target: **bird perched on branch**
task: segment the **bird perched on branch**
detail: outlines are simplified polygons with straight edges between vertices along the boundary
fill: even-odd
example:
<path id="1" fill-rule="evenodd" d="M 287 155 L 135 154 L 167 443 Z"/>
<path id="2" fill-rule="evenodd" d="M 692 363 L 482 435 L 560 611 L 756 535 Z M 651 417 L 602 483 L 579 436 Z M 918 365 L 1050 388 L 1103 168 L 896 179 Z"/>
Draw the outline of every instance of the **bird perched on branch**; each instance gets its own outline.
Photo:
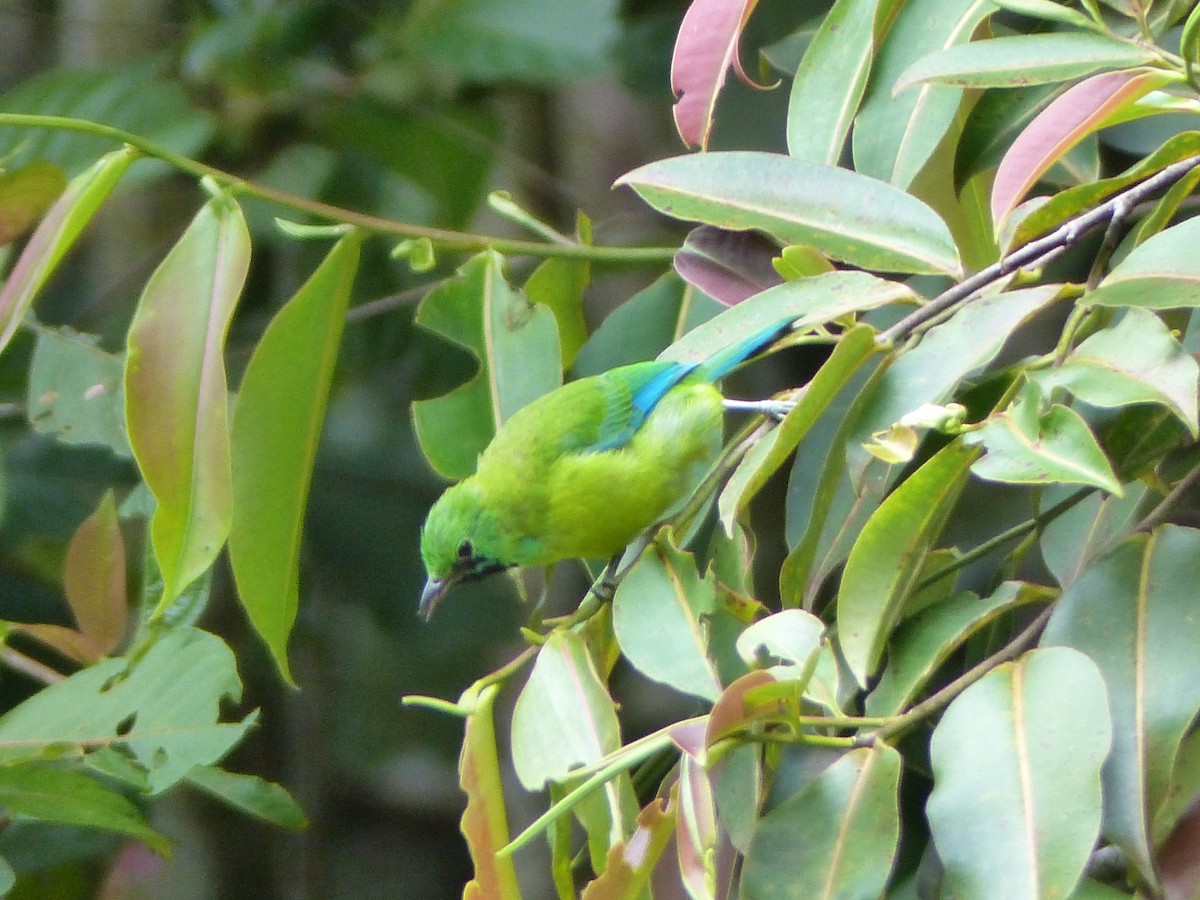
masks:
<path id="1" fill-rule="evenodd" d="M 726 402 L 713 383 L 790 329 L 790 319 L 733 344 L 698 364 L 663 360 L 628 365 L 565 384 L 522 408 L 503 424 L 480 457 L 475 474 L 448 489 L 430 510 L 421 535 L 421 551 L 428 577 L 420 599 L 419 614 L 427 621 L 448 589 L 457 582 L 477 579 L 512 567 L 549 566 L 564 559 L 613 557 L 687 498 L 718 459 L 723 441 L 723 410 Z M 758 409 L 752 404 L 737 404 L 739 409 Z"/>

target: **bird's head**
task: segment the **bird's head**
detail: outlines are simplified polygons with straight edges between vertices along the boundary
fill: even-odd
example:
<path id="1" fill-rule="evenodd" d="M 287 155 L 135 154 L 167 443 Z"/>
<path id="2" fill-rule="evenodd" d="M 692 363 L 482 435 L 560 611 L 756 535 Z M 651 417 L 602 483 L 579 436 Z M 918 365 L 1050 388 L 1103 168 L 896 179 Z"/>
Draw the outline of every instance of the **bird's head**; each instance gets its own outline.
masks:
<path id="1" fill-rule="evenodd" d="M 457 582 L 478 579 L 516 565 L 516 554 L 495 516 L 484 501 L 480 487 L 474 479 L 470 478 L 448 489 L 431 508 L 421 534 L 421 551 L 428 578 L 420 598 L 419 615 L 427 621 L 448 589 Z"/>

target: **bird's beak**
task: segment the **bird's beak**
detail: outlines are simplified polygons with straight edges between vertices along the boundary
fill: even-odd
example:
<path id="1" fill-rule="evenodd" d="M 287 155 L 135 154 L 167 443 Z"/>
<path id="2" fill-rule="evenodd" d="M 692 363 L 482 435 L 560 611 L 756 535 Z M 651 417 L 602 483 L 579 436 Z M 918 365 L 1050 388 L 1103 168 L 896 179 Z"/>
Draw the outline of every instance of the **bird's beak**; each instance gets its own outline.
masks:
<path id="1" fill-rule="evenodd" d="M 420 596 L 418 614 L 426 623 L 430 620 L 437 606 L 454 582 L 453 577 L 442 580 L 430 577 L 426 582 Z"/>

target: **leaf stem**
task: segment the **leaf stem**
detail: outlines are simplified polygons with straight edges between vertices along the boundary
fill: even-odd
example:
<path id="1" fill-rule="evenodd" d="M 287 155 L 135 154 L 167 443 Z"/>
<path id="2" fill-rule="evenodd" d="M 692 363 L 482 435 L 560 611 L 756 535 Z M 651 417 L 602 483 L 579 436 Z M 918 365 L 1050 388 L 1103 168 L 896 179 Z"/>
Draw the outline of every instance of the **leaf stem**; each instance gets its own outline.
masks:
<path id="1" fill-rule="evenodd" d="M 595 246 L 572 241 L 566 243 L 516 240 L 417 225 L 349 210 L 250 181 L 190 158 L 130 132 L 101 123 L 68 117 L 9 113 L 0 113 L 0 126 L 44 129 L 75 132 L 125 143 L 147 156 L 160 160 L 183 172 L 198 178 L 211 178 L 228 189 L 332 222 L 352 224 L 374 234 L 405 238 L 425 238 L 447 251 L 474 252 L 491 249 L 506 255 L 545 258 L 587 259 L 593 262 L 626 264 L 670 262 L 676 251 L 676 247 L 617 247 Z"/>

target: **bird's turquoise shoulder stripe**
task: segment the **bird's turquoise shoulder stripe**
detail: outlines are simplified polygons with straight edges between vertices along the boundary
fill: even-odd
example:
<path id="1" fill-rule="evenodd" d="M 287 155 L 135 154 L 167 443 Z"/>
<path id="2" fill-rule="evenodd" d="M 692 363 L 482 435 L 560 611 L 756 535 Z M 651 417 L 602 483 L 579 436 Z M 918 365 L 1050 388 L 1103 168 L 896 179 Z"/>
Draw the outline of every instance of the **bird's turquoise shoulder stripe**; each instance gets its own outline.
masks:
<path id="1" fill-rule="evenodd" d="M 637 364 L 610 371 L 599 376 L 606 390 L 607 406 L 605 420 L 601 427 L 601 440 L 589 448 L 589 452 L 597 452 L 619 448 L 626 445 L 664 395 L 697 368 L 697 363 L 681 363 L 669 361 L 659 361 Z"/>
<path id="2" fill-rule="evenodd" d="M 667 393 L 690 376 L 710 383 L 722 378 L 743 361 L 787 331 L 792 323 L 788 318 L 725 348 L 701 363 L 661 361 L 625 367 L 606 374 L 621 381 L 610 386 L 613 390 L 629 392 L 628 402 L 610 402 L 608 414 L 601 430 L 602 440 L 590 447 L 589 453 L 615 449 L 625 445 Z"/>

